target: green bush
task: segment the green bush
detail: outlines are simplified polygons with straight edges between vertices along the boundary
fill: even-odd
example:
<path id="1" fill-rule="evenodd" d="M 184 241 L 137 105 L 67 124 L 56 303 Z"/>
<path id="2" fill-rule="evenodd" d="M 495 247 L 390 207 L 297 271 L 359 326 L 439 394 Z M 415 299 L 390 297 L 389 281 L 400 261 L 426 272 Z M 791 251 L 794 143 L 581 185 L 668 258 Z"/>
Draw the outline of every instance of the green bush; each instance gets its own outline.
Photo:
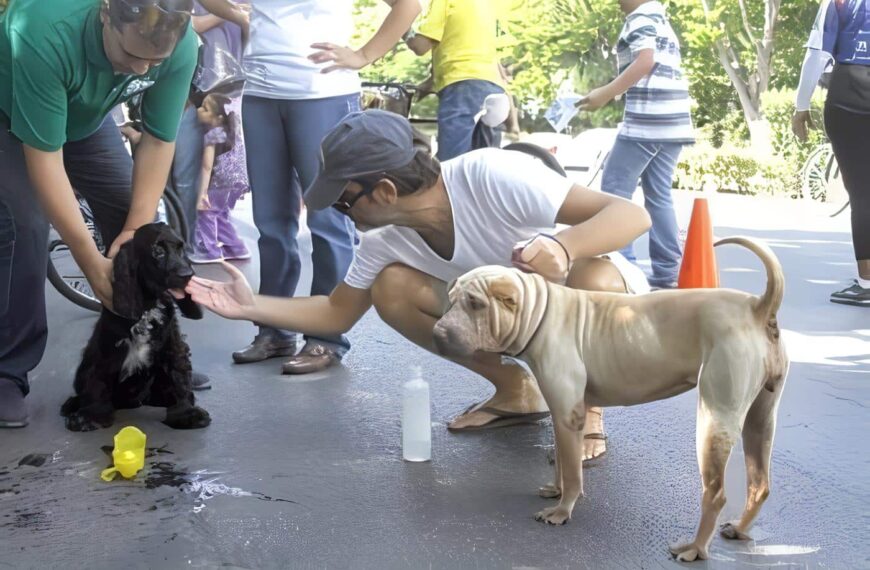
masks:
<path id="1" fill-rule="evenodd" d="M 772 155 L 761 156 L 749 147 L 748 130 L 741 111 L 733 110 L 723 119 L 698 130 L 699 143 L 684 150 L 675 173 L 675 185 L 682 188 L 697 190 L 708 188 L 718 191 L 746 194 L 775 194 L 800 198 L 802 190 L 801 174 L 808 155 L 827 139 L 821 130 L 811 131 L 808 142 L 798 141 L 791 131 L 791 118 L 794 111 L 795 92 L 791 90 L 772 90 L 763 97 L 763 110 L 770 127 Z M 812 115 L 818 127 L 822 127 L 821 123 L 823 98 L 820 93 L 813 101 Z"/>

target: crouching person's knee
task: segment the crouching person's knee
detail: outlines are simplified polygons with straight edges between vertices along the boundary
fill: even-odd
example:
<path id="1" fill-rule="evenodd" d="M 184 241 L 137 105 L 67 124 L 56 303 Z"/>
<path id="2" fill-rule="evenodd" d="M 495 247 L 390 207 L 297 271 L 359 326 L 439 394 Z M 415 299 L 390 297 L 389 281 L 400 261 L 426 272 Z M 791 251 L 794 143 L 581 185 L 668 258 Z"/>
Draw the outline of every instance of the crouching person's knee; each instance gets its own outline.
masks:
<path id="1" fill-rule="evenodd" d="M 626 292 L 625 282 L 619 270 L 611 261 L 601 258 L 588 258 L 575 261 L 570 272 L 566 285 L 572 288 L 593 291 Z"/>
<path id="2" fill-rule="evenodd" d="M 392 264 L 383 269 L 378 276 L 371 289 L 372 303 L 381 318 L 387 320 L 396 313 L 407 300 L 410 282 L 413 278 L 416 272 L 403 264 Z"/>

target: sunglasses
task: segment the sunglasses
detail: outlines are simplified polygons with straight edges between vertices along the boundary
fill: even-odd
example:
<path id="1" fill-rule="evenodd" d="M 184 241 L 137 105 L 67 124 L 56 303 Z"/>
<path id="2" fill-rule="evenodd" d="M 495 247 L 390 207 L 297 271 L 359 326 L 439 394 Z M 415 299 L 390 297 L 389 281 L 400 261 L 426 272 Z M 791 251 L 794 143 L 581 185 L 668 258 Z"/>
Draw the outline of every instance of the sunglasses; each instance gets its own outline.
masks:
<path id="1" fill-rule="evenodd" d="M 363 197 L 372 194 L 375 189 L 375 185 L 368 182 L 357 180 L 351 180 L 351 182 L 355 182 L 361 186 L 362 186 L 362 190 L 350 198 L 344 200 L 340 200 L 333 204 L 332 207 L 344 215 L 348 215 L 353 206 Z"/>
<path id="2" fill-rule="evenodd" d="M 182 10 L 170 10 L 156 3 L 145 5 L 134 5 L 126 0 L 118 0 L 118 2 L 128 13 L 136 15 L 142 15 L 150 11 L 155 11 L 160 13 L 159 19 L 168 19 L 174 26 L 178 26 L 189 21 L 192 15 L 190 11 Z"/>

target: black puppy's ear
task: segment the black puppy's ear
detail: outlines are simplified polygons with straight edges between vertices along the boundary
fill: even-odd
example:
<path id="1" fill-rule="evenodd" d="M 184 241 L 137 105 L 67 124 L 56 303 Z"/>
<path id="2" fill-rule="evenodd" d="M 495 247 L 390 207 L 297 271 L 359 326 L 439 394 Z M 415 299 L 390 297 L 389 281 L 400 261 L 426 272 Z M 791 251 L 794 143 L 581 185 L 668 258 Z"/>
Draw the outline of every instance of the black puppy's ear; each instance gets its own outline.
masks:
<path id="1" fill-rule="evenodd" d="M 138 319 L 145 310 L 145 302 L 138 276 L 138 263 L 135 257 L 132 239 L 121 246 L 113 261 L 113 304 L 114 312 L 126 318 Z"/>
<path id="2" fill-rule="evenodd" d="M 180 299 L 174 299 L 180 311 L 184 317 L 195 320 L 203 319 L 203 313 L 201 308 L 198 304 L 194 302 L 189 294 L 185 294 L 184 298 Z"/>

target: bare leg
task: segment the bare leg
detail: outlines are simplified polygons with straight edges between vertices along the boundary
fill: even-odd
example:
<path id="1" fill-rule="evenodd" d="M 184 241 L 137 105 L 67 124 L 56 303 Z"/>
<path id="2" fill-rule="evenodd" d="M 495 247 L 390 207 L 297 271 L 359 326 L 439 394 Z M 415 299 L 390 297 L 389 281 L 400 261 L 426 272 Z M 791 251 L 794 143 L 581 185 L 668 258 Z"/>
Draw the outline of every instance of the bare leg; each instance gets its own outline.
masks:
<path id="1" fill-rule="evenodd" d="M 567 286 L 576 289 L 595 291 L 604 291 L 625 293 L 627 289 L 624 280 L 615 265 L 608 261 L 600 258 L 579 260 L 574 263 L 566 282 Z M 594 407 L 589 409 L 586 417 L 585 434 L 604 434 L 603 409 Z M 583 438 L 583 460 L 586 461 L 601 456 L 606 450 L 606 442 L 603 438 Z"/>
<path id="2" fill-rule="evenodd" d="M 447 306 L 446 283 L 403 265 L 392 265 L 381 272 L 372 289 L 373 303 L 380 317 L 395 330 L 419 346 L 434 353 L 435 349 L 432 333 L 435 324 L 445 311 Z M 487 379 L 495 386 L 495 394 L 481 406 L 511 412 L 538 412 L 547 411 L 547 407 L 535 381 L 523 368 L 512 364 L 502 364 L 501 356 L 491 353 L 477 352 L 472 358 L 452 360 Z M 472 410 L 454 419 L 449 425 L 453 430 L 487 425 L 498 416 L 479 410 Z"/>

